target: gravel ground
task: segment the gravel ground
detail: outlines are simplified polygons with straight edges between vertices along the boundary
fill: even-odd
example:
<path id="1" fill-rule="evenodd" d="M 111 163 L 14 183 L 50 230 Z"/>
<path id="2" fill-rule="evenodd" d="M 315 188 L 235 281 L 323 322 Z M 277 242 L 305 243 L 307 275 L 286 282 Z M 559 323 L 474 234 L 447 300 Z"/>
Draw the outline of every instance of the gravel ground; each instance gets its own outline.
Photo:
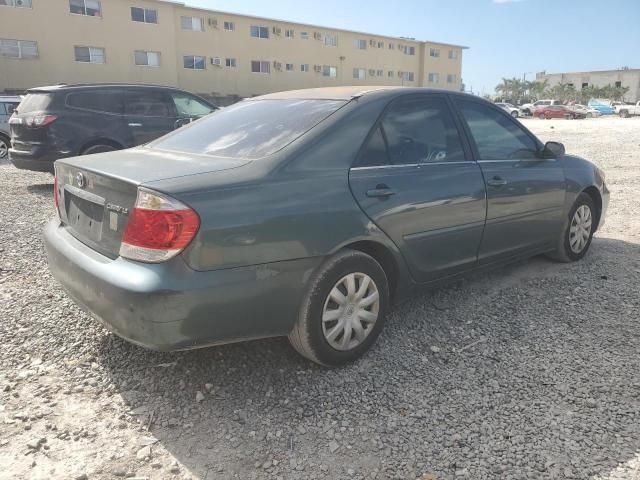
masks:
<path id="1" fill-rule="evenodd" d="M 4 162 L 0 168 L 0 478 L 61 479 L 108 479 L 128 476 L 153 479 L 296 479 L 389 478 L 396 479 L 501 478 L 640 479 L 640 358 L 638 354 L 640 309 L 640 223 L 638 216 L 640 185 L 640 119 L 601 118 L 582 121 L 523 121 L 544 140 L 563 140 L 569 152 L 589 157 L 605 169 L 612 198 L 606 225 L 597 235 L 585 260 L 568 266 L 537 258 L 426 293 L 395 309 L 372 353 L 350 367 L 325 371 L 299 357 L 282 338 L 171 354 L 152 353 L 119 340 L 81 312 L 48 274 L 40 232 L 53 211 L 51 176 L 19 171 Z"/>

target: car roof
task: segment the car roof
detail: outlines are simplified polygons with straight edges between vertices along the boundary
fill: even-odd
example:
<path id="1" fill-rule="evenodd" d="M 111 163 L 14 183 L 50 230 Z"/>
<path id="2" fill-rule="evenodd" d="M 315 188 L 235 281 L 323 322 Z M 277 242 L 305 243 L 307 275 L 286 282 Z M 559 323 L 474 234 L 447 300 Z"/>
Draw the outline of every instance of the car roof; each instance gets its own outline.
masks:
<path id="1" fill-rule="evenodd" d="M 21 97 L 17 96 L 0 96 L 0 102 L 21 102 Z"/>
<path id="2" fill-rule="evenodd" d="M 349 100 L 365 96 L 378 95 L 386 95 L 390 97 L 397 96 L 398 94 L 434 92 L 442 92 L 452 94 L 459 94 L 459 92 L 429 88 L 386 86 L 342 86 L 340 87 L 335 87 L 315 88 L 277 92 L 250 98 L 249 101 L 254 100 L 296 99 L 319 100 Z"/>
<path id="3" fill-rule="evenodd" d="M 175 87 L 151 84 L 139 84 L 117 83 L 92 83 L 90 84 L 62 84 L 52 85 L 32 88 L 26 91 L 29 92 L 49 92 L 64 91 L 78 89 L 94 89 L 119 87 L 120 88 L 124 87 L 129 88 L 159 88 L 180 91 L 182 91 Z"/>

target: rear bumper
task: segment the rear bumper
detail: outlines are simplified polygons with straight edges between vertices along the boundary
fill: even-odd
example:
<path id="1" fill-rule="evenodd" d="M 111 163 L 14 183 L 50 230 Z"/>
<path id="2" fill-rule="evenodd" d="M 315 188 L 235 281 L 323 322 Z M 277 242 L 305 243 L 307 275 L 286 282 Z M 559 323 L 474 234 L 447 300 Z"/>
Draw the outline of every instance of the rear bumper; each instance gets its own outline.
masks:
<path id="1" fill-rule="evenodd" d="M 9 157 L 11 161 L 16 168 L 35 171 L 54 173 L 54 161 L 65 156 L 64 154 L 48 149 L 43 149 L 38 147 L 29 151 L 21 150 L 17 150 L 14 148 L 9 148 Z"/>
<path id="2" fill-rule="evenodd" d="M 297 316 L 306 281 L 322 259 L 312 258 L 246 267 L 204 272 L 194 271 L 187 266 L 180 256 L 161 264 L 144 264 L 120 258 L 113 260 L 103 256 L 77 240 L 60 224 L 58 219 L 54 219 L 45 228 L 44 237 L 49 266 L 52 273 L 76 302 L 117 335 L 133 343 L 155 350 L 179 350 L 257 338 L 285 335 L 289 333 Z"/>

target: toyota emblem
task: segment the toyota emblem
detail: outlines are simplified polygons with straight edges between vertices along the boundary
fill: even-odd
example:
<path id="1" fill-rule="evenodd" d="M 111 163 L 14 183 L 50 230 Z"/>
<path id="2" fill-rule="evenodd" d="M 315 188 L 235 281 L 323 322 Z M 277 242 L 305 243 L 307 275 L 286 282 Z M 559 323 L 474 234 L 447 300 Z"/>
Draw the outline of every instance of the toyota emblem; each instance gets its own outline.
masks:
<path id="1" fill-rule="evenodd" d="M 85 178 L 83 174 L 82 173 L 78 173 L 76 176 L 76 181 L 79 188 L 84 188 L 86 184 Z"/>

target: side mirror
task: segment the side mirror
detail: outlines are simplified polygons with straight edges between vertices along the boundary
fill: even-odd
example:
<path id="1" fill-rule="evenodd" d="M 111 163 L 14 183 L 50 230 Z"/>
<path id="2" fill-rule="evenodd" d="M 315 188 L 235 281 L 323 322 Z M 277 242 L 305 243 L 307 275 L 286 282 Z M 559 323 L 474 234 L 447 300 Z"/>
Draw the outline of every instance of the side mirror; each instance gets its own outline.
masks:
<path id="1" fill-rule="evenodd" d="M 192 122 L 193 120 L 192 118 L 188 117 L 186 118 L 182 118 L 175 121 L 174 125 L 174 129 L 177 129 Z"/>
<path id="2" fill-rule="evenodd" d="M 565 155 L 565 148 L 563 144 L 559 142 L 550 141 L 545 144 L 541 155 L 545 158 L 558 158 Z"/>

